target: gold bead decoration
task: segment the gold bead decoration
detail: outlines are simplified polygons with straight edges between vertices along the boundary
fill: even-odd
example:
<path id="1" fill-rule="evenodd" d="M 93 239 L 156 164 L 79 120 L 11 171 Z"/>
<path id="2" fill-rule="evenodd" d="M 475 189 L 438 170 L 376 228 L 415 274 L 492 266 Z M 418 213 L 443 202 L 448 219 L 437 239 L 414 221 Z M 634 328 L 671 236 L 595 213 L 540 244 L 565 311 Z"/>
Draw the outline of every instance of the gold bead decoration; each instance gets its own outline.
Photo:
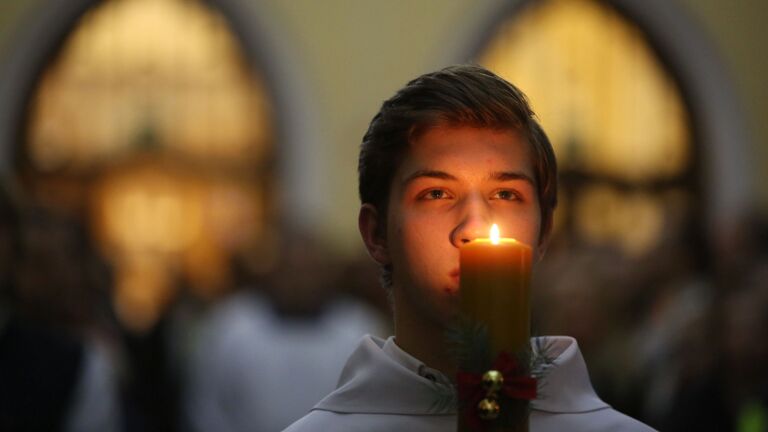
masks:
<path id="1" fill-rule="evenodd" d="M 500 411 L 500 407 L 495 399 L 485 398 L 479 402 L 477 407 L 479 416 L 482 420 L 495 420 L 499 415 Z"/>
<path id="2" fill-rule="evenodd" d="M 498 392 L 502 388 L 504 380 L 502 373 L 496 370 L 489 370 L 483 374 L 482 379 L 482 386 L 490 393 L 488 394 Z"/>

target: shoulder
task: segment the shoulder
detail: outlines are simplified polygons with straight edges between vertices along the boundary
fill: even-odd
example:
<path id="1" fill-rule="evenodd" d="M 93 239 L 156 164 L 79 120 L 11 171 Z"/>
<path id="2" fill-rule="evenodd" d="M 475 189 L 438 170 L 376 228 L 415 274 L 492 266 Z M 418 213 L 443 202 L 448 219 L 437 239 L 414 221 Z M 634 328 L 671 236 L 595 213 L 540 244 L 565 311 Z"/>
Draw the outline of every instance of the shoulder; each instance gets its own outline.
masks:
<path id="1" fill-rule="evenodd" d="M 606 430 L 618 430 L 630 432 L 656 432 L 656 430 L 649 426 L 633 418 L 614 409 L 610 408 L 605 410 L 605 413 L 601 414 Z"/>
<path id="2" fill-rule="evenodd" d="M 441 432 L 455 428 L 456 417 L 452 415 L 407 415 L 385 414 L 353 413 L 340 413 L 322 410 L 313 410 L 307 415 L 297 421 L 282 432 L 314 432 L 318 431 L 341 432 L 389 432 L 395 430 L 429 432 Z"/>
<path id="3" fill-rule="evenodd" d="M 292 424 L 282 432 L 306 432 L 319 430 L 338 431 L 343 431 L 352 430 L 345 419 L 343 415 L 326 411 L 320 411 L 314 410 L 309 413 Z"/>
<path id="4" fill-rule="evenodd" d="M 573 431 L 608 432 L 616 431 L 629 432 L 656 432 L 651 427 L 611 408 L 605 408 L 594 411 L 574 413 L 553 413 L 532 411 L 531 416 L 531 432 L 543 432 L 567 430 Z"/>

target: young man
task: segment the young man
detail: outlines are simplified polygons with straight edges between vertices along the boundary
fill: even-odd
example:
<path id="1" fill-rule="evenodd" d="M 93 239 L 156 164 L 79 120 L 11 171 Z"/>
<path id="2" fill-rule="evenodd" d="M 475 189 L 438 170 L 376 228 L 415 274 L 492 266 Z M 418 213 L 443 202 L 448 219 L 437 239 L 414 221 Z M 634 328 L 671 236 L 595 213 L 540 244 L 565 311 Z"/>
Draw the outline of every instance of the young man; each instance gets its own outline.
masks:
<path id="1" fill-rule="evenodd" d="M 486 69 L 474 66 L 455 66 L 418 77 L 383 104 L 363 139 L 359 161 L 359 185 L 362 204 L 359 215 L 359 230 L 370 255 L 382 268 L 382 283 L 392 294 L 396 335 L 386 340 L 366 336 L 346 364 L 336 390 L 319 402 L 309 414 L 292 425 L 286 431 L 453 431 L 456 427 L 455 407 L 439 403 L 439 396 L 453 393 L 452 378 L 457 370 L 444 341 L 444 331 L 456 313 L 459 284 L 459 247 L 477 237 L 487 237 L 491 223 L 498 224 L 504 236 L 515 238 L 532 246 L 534 260 L 540 259 L 546 247 L 556 201 L 556 164 L 552 147 L 519 89 Z M 530 431 L 647 431 L 652 429 L 612 409 L 595 395 L 575 339 L 555 336 L 547 339 L 555 362 L 539 385 L 540 398 L 531 402 Z"/>

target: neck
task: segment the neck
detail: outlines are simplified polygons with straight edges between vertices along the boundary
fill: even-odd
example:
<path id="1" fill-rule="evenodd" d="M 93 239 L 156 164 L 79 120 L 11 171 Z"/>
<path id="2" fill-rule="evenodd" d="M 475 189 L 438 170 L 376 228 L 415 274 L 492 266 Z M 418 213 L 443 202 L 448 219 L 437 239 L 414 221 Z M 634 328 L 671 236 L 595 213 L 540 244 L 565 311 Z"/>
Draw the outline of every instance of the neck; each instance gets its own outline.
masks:
<path id="1" fill-rule="evenodd" d="M 394 301 L 395 305 L 394 310 L 395 341 L 399 347 L 431 368 L 438 370 L 451 379 L 455 376 L 457 367 L 448 352 L 444 335 L 446 326 L 437 320 L 427 318 L 424 313 L 414 309 L 409 301 L 404 299 L 395 291 Z"/>

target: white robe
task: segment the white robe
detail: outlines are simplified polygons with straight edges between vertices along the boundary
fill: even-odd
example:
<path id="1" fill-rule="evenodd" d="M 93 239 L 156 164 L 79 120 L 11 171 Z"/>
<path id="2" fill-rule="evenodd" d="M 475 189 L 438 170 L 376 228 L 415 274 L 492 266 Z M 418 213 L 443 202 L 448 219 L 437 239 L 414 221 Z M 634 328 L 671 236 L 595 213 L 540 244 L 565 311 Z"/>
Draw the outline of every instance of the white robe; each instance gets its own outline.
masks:
<path id="1" fill-rule="evenodd" d="M 343 370 L 336 390 L 320 401 L 307 415 L 290 426 L 283 432 L 308 432 L 313 431 L 343 432 L 412 431 L 435 432 L 455 431 L 456 427 L 455 406 L 439 406 L 436 395 L 439 390 L 451 392 L 452 388 L 445 376 L 430 368 L 397 347 L 392 336 L 386 340 L 366 335 L 349 359 Z M 538 384 L 538 399 L 531 402 L 530 432 L 579 431 L 601 432 L 606 431 L 646 432 L 654 429 L 613 409 L 596 395 L 591 385 L 585 363 L 574 338 L 558 336 L 546 338 L 548 353 L 555 360 Z"/>
<path id="2" fill-rule="evenodd" d="M 193 355 L 186 358 L 185 397 L 183 407 L 187 429 L 192 431 L 239 432 L 251 431 L 278 432 L 301 417 L 334 388 L 345 361 L 355 349 L 362 335 L 375 332 L 381 327 L 376 315 L 358 302 L 336 301 L 315 319 L 300 320 L 283 318 L 277 315 L 267 301 L 248 290 L 234 295 L 217 306 L 201 327 L 199 340 Z"/>

